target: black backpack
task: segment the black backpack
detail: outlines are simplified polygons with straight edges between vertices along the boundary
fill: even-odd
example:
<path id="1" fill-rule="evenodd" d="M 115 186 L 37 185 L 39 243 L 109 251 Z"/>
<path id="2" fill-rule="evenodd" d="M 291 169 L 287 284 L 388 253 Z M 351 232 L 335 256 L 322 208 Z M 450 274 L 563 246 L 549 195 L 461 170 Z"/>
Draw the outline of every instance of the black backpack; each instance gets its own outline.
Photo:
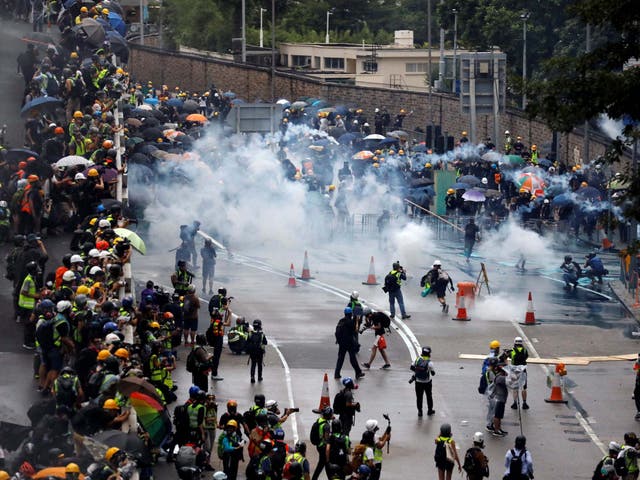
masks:
<path id="1" fill-rule="evenodd" d="M 443 440 L 439 440 L 436 444 L 436 446 L 434 456 L 434 460 L 436 464 L 440 465 L 444 464 L 447 460 L 446 449 L 445 441 Z"/>
<path id="2" fill-rule="evenodd" d="M 523 457 L 526 451 L 523 449 L 517 457 L 514 449 L 511 449 L 511 453 L 512 457 L 510 461 L 509 469 L 509 473 L 508 477 L 509 479 L 518 480 L 521 478 L 522 474 Z"/>
<path id="3" fill-rule="evenodd" d="M 245 346 L 245 351 L 250 355 L 256 355 L 262 353 L 262 349 L 263 333 L 254 331 L 250 335 L 247 340 Z"/>
<path id="4" fill-rule="evenodd" d="M 384 284 L 383 291 L 388 292 L 392 292 L 396 291 L 399 287 L 396 276 L 390 273 L 385 276 L 384 280 Z"/>
<path id="5" fill-rule="evenodd" d="M 56 405 L 60 406 L 62 405 L 73 408 L 77 398 L 77 391 L 76 386 L 77 380 L 77 376 L 68 374 L 63 374 L 55 379 L 55 395 Z"/>
<path id="6" fill-rule="evenodd" d="M 86 393 L 88 397 L 92 399 L 98 397 L 100 393 L 100 388 L 105 378 L 105 374 L 104 370 L 101 370 L 92 374 L 87 382 Z"/>
<path id="7" fill-rule="evenodd" d="M 60 88 L 59 83 L 57 79 L 53 74 L 50 73 L 46 74 L 48 78 L 46 90 L 48 96 L 53 97 L 59 94 Z"/>
<path id="8" fill-rule="evenodd" d="M 479 384 L 478 389 L 478 393 L 483 395 L 486 391 L 488 384 L 487 378 L 485 373 L 482 373 L 481 375 Z"/>
<path id="9" fill-rule="evenodd" d="M 481 475 L 484 477 L 489 477 L 488 465 L 483 465 L 478 462 L 477 459 L 478 454 L 482 454 L 478 447 L 472 447 L 467 450 L 465 456 L 463 466 L 463 470 L 470 476 L 477 476 Z"/>
<path id="10" fill-rule="evenodd" d="M 334 336 L 335 334 L 336 344 L 343 343 L 348 340 L 348 336 L 349 334 L 346 323 L 346 318 L 342 317 L 338 322 L 336 326 Z"/>
<path id="11" fill-rule="evenodd" d="M 201 365 L 201 362 L 198 360 L 196 352 L 198 348 L 203 348 L 201 347 L 196 347 L 190 351 L 187 357 L 186 362 L 186 368 L 187 372 L 192 373 L 198 373 Z"/>
<path id="12" fill-rule="evenodd" d="M 326 422 L 321 419 L 317 419 L 313 424 L 311 428 L 310 435 L 310 442 L 315 446 L 319 446 L 322 441 L 321 432 L 321 428 L 322 424 Z"/>
<path id="13" fill-rule="evenodd" d="M 347 454 L 348 448 L 346 439 L 344 435 L 340 434 L 341 435 L 332 435 L 330 439 L 330 457 L 329 462 L 343 467 L 347 464 L 348 458 Z"/>
<path id="14" fill-rule="evenodd" d="M 259 454 L 255 454 L 250 460 L 248 464 L 245 472 L 247 480 L 259 480 L 260 476 L 258 472 L 260 468 L 260 464 L 263 457 Z"/>
<path id="15" fill-rule="evenodd" d="M 429 364 L 429 360 L 424 360 L 421 356 L 416 362 L 414 366 L 415 367 L 414 372 L 415 372 L 416 380 L 421 381 L 428 381 L 430 376 Z"/>
<path id="16" fill-rule="evenodd" d="M 53 318 L 43 320 L 37 327 L 35 334 L 37 340 L 40 346 L 44 350 L 49 350 L 55 347 L 54 340 L 54 333 L 55 317 L 51 317 Z"/>
<path id="17" fill-rule="evenodd" d="M 346 414 L 347 412 L 346 398 L 345 395 L 344 390 L 340 390 L 334 397 L 333 404 L 333 410 L 335 414 L 339 415 Z"/>

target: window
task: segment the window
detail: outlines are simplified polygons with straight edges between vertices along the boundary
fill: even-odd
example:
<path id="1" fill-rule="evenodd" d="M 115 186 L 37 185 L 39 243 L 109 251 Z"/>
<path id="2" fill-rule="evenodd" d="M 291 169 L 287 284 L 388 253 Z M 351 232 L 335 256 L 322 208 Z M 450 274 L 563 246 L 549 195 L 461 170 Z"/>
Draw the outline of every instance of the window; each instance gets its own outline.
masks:
<path id="1" fill-rule="evenodd" d="M 428 70 L 428 63 L 407 63 L 406 65 L 405 63 L 406 69 L 406 73 L 426 73 Z"/>
<path id="2" fill-rule="evenodd" d="M 363 63 L 363 70 L 367 73 L 376 73 L 378 70 L 378 65 L 376 61 L 369 60 L 365 60 Z"/>
<path id="3" fill-rule="evenodd" d="M 309 56 L 297 55 L 292 55 L 292 66 L 295 67 L 305 67 L 310 66 L 311 61 L 311 57 Z"/>
<path id="4" fill-rule="evenodd" d="M 325 57 L 324 60 L 324 68 L 328 70 L 344 70 L 344 58 L 339 58 Z"/>

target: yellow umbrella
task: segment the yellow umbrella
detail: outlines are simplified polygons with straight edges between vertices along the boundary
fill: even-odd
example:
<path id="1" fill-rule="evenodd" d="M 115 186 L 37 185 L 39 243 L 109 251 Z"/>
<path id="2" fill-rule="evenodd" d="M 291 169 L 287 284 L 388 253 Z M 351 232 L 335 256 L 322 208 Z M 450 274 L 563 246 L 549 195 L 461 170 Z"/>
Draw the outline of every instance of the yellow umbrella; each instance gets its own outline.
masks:
<path id="1" fill-rule="evenodd" d="M 65 467 L 48 467 L 37 472 L 32 478 L 34 480 L 43 480 L 49 477 L 54 477 L 64 479 L 66 478 Z M 80 480 L 84 480 L 85 477 L 84 474 L 80 473 L 78 478 Z"/>
<path id="2" fill-rule="evenodd" d="M 146 252 L 146 247 L 145 243 L 138 234 L 128 229 L 124 228 L 115 228 L 114 231 L 118 236 L 127 239 L 134 248 L 144 255 Z"/>

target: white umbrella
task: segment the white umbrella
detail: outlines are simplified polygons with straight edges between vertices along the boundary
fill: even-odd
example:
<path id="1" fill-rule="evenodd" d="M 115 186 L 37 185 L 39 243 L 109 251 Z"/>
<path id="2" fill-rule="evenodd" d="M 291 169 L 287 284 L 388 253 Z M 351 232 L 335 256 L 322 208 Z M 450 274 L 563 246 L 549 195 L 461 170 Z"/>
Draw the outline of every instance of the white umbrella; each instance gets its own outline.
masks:
<path id="1" fill-rule="evenodd" d="M 281 98 L 283 99 L 279 99 L 276 103 L 280 105 L 289 105 L 291 104 L 287 99 Z"/>
<path id="2" fill-rule="evenodd" d="M 143 104 L 139 106 L 138 105 L 137 109 L 142 110 L 146 110 L 150 111 L 154 109 L 153 108 L 151 105 L 147 104 Z"/>
<path id="3" fill-rule="evenodd" d="M 64 157 L 59 160 L 52 165 L 57 168 L 70 167 L 80 165 L 86 167 L 94 164 L 94 162 L 84 157 L 76 155 L 71 155 Z"/>
<path id="4" fill-rule="evenodd" d="M 385 139 L 385 136 L 378 134 L 371 134 L 365 137 L 364 136 L 364 140 L 381 140 Z"/>

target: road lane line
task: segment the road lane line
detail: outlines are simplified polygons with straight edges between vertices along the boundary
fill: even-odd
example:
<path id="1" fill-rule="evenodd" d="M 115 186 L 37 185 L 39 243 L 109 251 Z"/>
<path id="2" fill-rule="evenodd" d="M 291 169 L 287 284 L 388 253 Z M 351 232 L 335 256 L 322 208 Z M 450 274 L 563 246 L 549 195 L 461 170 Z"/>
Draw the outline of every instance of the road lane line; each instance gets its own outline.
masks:
<path id="1" fill-rule="evenodd" d="M 580 285 L 579 284 L 576 288 L 581 289 L 600 296 L 607 299 L 607 300 L 612 301 L 613 299 L 612 297 L 604 294 L 595 290 L 584 287 Z M 550 276 L 544 275 L 539 275 L 540 277 L 548 279 L 558 283 L 565 283 L 564 281 Z"/>
<path id="2" fill-rule="evenodd" d="M 603 455 L 606 455 L 608 450 L 591 427 L 582 414 L 577 410 L 574 415 L 587 435 L 589 436 L 591 440 L 599 449 Z M 541 357 L 526 334 L 523 328 L 513 317 L 510 321 L 518 333 L 519 336 L 522 337 L 527 346 L 532 357 L 537 358 Z M 539 364 L 540 367 L 545 375 L 546 376 L 553 374 L 553 370 L 549 365 Z"/>
<path id="3" fill-rule="evenodd" d="M 288 363 L 280 349 L 275 339 L 276 338 L 267 337 L 268 341 L 275 350 L 279 357 L 285 371 L 285 379 L 287 387 L 287 391 L 289 403 L 291 407 L 295 407 L 292 384 L 291 373 Z M 293 433 L 293 437 L 294 443 L 297 443 L 299 439 L 298 429 L 296 416 L 295 414 L 290 416 L 291 420 L 291 426 Z"/>

